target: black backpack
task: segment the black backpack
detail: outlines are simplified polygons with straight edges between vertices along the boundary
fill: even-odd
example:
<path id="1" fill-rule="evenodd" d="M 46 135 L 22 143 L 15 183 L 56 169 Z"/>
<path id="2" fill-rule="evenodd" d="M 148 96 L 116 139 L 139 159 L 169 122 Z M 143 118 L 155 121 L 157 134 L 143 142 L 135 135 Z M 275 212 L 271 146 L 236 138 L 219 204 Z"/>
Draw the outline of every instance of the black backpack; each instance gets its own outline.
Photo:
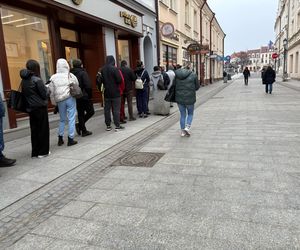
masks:
<path id="1" fill-rule="evenodd" d="M 166 89 L 164 84 L 164 80 L 162 75 L 160 75 L 160 77 L 157 83 L 157 86 L 158 90 L 165 90 Z"/>

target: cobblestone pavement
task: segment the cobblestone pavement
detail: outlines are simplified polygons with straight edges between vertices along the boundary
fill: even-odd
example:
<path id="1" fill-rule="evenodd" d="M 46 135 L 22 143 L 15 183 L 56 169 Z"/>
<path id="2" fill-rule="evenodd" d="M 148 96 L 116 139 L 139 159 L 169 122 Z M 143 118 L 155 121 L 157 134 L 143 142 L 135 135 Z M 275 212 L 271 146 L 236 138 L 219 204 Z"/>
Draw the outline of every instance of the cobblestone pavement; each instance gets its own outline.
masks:
<path id="1" fill-rule="evenodd" d="M 265 94 L 260 79 L 251 78 L 247 87 L 239 79 L 208 100 L 200 100 L 203 104 L 196 109 L 190 138 L 180 138 L 177 112 L 156 123 L 91 159 L 75 172 L 56 182 L 52 187 L 35 198 L 30 200 L 13 213 L 1 217 L 0 247 L 6 249 L 300 249 L 300 112 L 300 92 L 274 83 L 273 95 Z M 159 153 L 165 153 L 154 166 L 145 168 L 130 166 L 110 166 L 113 162 L 132 151 Z"/>

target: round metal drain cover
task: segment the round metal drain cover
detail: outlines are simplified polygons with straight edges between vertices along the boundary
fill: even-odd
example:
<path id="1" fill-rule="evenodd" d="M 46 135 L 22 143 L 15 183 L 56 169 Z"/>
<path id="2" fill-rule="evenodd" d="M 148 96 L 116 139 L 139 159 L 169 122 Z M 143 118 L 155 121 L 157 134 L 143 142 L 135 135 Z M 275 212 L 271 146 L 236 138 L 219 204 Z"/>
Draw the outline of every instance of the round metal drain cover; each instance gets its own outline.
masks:
<path id="1" fill-rule="evenodd" d="M 111 165 L 116 166 L 124 166 L 143 167 L 153 167 L 158 160 L 165 154 L 161 153 L 140 152 L 133 152 L 135 153 L 131 153 L 119 159 Z"/>

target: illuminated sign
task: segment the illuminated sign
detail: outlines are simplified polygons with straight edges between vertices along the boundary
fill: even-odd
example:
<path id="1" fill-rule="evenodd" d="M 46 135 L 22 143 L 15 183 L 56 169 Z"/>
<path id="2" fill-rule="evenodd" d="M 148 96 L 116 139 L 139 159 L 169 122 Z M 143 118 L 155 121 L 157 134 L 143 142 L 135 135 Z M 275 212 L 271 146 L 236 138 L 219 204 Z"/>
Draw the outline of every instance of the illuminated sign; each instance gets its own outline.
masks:
<path id="1" fill-rule="evenodd" d="M 120 17 L 124 18 L 124 23 L 131 26 L 131 27 L 135 28 L 137 25 L 137 16 L 128 14 L 126 11 L 120 11 Z"/>

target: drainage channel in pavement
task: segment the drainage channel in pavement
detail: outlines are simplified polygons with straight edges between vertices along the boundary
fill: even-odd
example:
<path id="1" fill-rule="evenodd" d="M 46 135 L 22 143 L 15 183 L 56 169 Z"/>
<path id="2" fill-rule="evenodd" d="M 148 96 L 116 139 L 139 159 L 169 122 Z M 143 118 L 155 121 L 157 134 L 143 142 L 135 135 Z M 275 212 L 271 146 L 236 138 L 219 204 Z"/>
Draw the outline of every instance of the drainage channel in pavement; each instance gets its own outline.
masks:
<path id="1" fill-rule="evenodd" d="M 149 126 L 143 130 L 119 143 L 89 160 L 43 187 L 39 190 L 29 195 L 23 199 L 21 207 L 15 204 L 2 210 L 0 214 L 0 249 L 4 249 L 12 245 L 32 230 L 41 223 L 53 215 L 72 200 L 98 181 L 106 174 L 115 167 L 117 161 L 131 161 L 126 158 L 121 158 L 127 155 L 134 154 L 147 143 L 179 120 L 179 115 L 178 111 Z M 151 167 L 162 155 L 148 155 L 141 156 L 143 155 L 136 156 L 131 165 L 144 163 L 144 167 Z M 212 98 L 230 84 L 226 84 L 218 87 L 203 96 L 196 105 L 196 108 Z M 16 206 L 16 209 L 12 209 L 14 205 Z"/>

